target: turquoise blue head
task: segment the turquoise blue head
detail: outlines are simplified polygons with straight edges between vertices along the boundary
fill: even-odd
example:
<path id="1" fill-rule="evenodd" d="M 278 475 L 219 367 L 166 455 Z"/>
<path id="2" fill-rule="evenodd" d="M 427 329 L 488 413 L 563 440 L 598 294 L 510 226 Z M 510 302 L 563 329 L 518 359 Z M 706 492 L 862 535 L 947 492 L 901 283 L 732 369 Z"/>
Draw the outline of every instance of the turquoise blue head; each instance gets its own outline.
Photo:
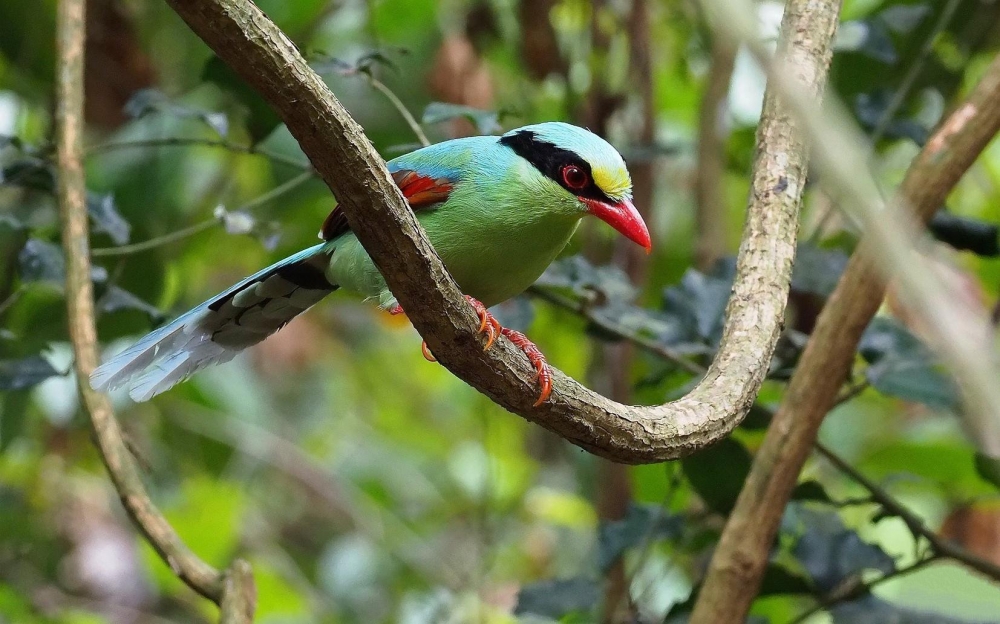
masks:
<path id="1" fill-rule="evenodd" d="M 563 122 L 545 122 L 512 130 L 500 137 L 500 143 L 512 149 L 517 155 L 526 160 L 542 174 L 555 182 L 579 202 L 582 209 L 604 221 L 625 236 L 650 251 L 651 243 L 647 227 L 631 200 L 632 183 L 625 162 L 617 150 L 603 139 L 588 130 Z"/>

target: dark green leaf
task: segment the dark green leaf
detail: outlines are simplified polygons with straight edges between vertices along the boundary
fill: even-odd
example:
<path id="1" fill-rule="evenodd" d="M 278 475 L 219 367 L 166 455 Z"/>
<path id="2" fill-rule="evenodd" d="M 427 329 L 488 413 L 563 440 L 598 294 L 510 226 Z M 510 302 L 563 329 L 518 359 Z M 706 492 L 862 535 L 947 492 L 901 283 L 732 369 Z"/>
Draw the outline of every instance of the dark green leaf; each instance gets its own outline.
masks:
<path id="1" fill-rule="evenodd" d="M 0 360 L 0 391 L 9 391 L 25 389 L 32 387 L 51 377 L 61 375 L 43 356 L 36 355 L 17 360 Z"/>
<path id="2" fill-rule="evenodd" d="M 87 207 L 89 215 L 94 224 L 94 231 L 106 233 L 116 245 L 123 245 L 129 242 L 130 234 L 130 225 L 118 212 L 113 196 L 109 194 L 102 194 L 88 193 L 87 200 Z"/>
<path id="3" fill-rule="evenodd" d="M 958 405 L 958 393 L 954 383 L 942 370 L 935 357 L 919 340 L 896 321 L 883 317 L 876 317 L 863 335 L 859 348 L 861 355 L 871 364 L 866 371 L 866 378 L 873 387 L 883 394 L 944 409 L 956 409 Z"/>
<path id="4" fill-rule="evenodd" d="M 978 474 L 984 479 L 988 481 L 1000 489 L 1000 458 L 990 457 L 981 453 L 977 452 L 975 456 L 975 467 Z"/>
<path id="5" fill-rule="evenodd" d="M 804 594 L 812 594 L 815 588 L 808 579 L 794 572 L 779 564 L 771 561 L 766 568 L 759 592 L 760 596 L 775 595 Z"/>
<path id="6" fill-rule="evenodd" d="M 30 237 L 25 243 L 18 255 L 19 271 L 20 278 L 27 282 L 41 282 L 52 285 L 60 289 L 64 287 L 65 275 L 65 264 L 62 249 L 56 244 Z M 94 282 L 99 283 L 107 280 L 107 272 L 103 267 L 93 266 L 91 273 L 91 277 Z"/>
<path id="7" fill-rule="evenodd" d="M 515 615 L 533 614 L 557 619 L 572 613 L 590 611 L 596 606 L 599 594 L 599 586 L 596 581 L 584 578 L 542 581 L 523 586 L 518 595 L 517 605 L 514 611 Z"/>
<path id="8" fill-rule="evenodd" d="M 692 486 L 708 507 L 717 512 L 727 514 L 731 511 L 748 473 L 751 463 L 751 456 L 744 446 L 732 438 L 726 438 L 711 447 L 683 459 L 682 464 L 685 473 Z"/>
<path id="9" fill-rule="evenodd" d="M 895 569 L 895 561 L 879 547 L 863 541 L 857 533 L 844 527 L 838 515 L 834 512 L 818 511 L 796 504 L 785 514 L 792 516 L 800 525 L 801 534 L 793 550 L 793 554 L 802 565 L 818 589 L 823 592 L 829 592 L 849 578 L 858 577 L 864 570 L 873 569 L 888 573 Z"/>
<path id="10" fill-rule="evenodd" d="M 480 134 L 491 134 L 503 131 L 496 112 L 484 110 L 466 106 L 439 102 L 432 102 L 425 108 L 422 118 L 422 124 L 432 124 L 447 121 L 458 118 L 464 118 L 472 123 Z"/>
<path id="11" fill-rule="evenodd" d="M 657 506 L 630 504 L 625 517 L 620 520 L 603 522 L 598 530 L 598 566 L 602 572 L 608 570 L 622 555 L 628 549 L 642 544 L 647 540 L 653 540 L 678 535 L 683 527 L 681 518 L 668 515 L 665 509 Z"/>
<path id="12" fill-rule="evenodd" d="M 721 337 L 725 309 L 732 289 L 734 270 L 732 263 L 726 262 L 719 265 L 719 269 L 711 274 L 705 274 L 690 268 L 684 275 L 679 286 L 668 287 L 664 292 L 664 313 L 673 317 L 683 326 L 687 328 L 690 339 L 701 341 L 715 345 Z"/>
<path id="13" fill-rule="evenodd" d="M 806 292 L 826 297 L 832 293 L 848 262 L 848 255 L 839 249 L 821 249 L 811 245 L 802 245 L 798 247 L 792 278 L 792 289 L 801 292 Z"/>
<path id="14" fill-rule="evenodd" d="M 953 215 L 944 210 L 939 210 L 928 224 L 928 229 L 936 239 L 947 244 L 956 249 L 969 251 L 983 257 L 994 257 L 1000 255 L 1000 229 L 997 225 L 973 219 Z"/>
<path id="15" fill-rule="evenodd" d="M 832 503 L 832 499 L 830 498 L 822 484 L 814 480 L 809 480 L 797 484 L 791 496 L 792 500 L 821 502 L 824 503 Z"/>
<path id="16" fill-rule="evenodd" d="M 19 160 L 0 168 L 0 185 L 14 185 L 24 188 L 52 193 L 55 189 L 55 171 L 50 162 L 34 157 Z"/>
<path id="17" fill-rule="evenodd" d="M 65 265 L 62 251 L 59 246 L 36 238 L 31 238 L 25 244 L 19 254 L 19 273 L 22 280 L 30 282 L 47 282 L 56 284 L 61 287 L 65 279 Z"/>
<path id="18" fill-rule="evenodd" d="M 892 98 L 892 94 L 885 90 L 879 90 L 873 93 L 859 93 L 855 99 L 855 112 L 860 123 L 867 129 L 872 130 L 879 126 Z M 908 138 L 918 145 L 926 143 L 929 133 L 927 129 L 917 121 L 910 119 L 895 118 L 889 121 L 885 126 L 883 137 L 889 139 Z"/>

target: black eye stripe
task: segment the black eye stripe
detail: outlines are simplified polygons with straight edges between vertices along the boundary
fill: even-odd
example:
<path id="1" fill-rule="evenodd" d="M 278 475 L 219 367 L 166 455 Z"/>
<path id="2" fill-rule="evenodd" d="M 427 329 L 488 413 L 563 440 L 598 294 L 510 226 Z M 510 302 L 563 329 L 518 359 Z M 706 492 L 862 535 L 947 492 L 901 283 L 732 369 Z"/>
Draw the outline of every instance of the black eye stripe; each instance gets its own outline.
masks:
<path id="1" fill-rule="evenodd" d="M 609 203 L 615 203 L 594 182 L 590 164 L 571 151 L 559 147 L 549 142 L 538 139 L 533 131 L 523 130 L 513 134 L 505 135 L 500 138 L 500 143 L 508 147 L 530 163 L 544 175 L 548 177 L 574 195 Z M 576 166 L 587 175 L 588 185 L 582 189 L 573 189 L 567 186 L 562 174 L 563 168 L 570 165 Z"/>

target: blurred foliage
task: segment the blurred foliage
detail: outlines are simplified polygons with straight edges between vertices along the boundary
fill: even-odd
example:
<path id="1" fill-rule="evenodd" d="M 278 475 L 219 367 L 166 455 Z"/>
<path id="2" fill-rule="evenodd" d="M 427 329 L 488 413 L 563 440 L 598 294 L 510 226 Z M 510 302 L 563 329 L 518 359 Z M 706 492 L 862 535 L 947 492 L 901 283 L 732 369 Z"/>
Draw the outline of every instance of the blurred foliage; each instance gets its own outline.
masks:
<path id="1" fill-rule="evenodd" d="M 255 568 L 261 622 L 591 622 L 615 606 L 605 604 L 605 574 L 621 563 L 635 622 L 683 621 L 714 545 L 804 341 L 857 240 L 853 227 L 829 217 L 829 202 L 814 185 L 809 190 L 787 327 L 759 403 L 733 437 L 682 462 L 630 468 L 631 500 L 621 518 L 601 518 L 599 460 L 500 409 L 419 354 L 419 338 L 405 322 L 346 298 L 326 302 L 235 362 L 203 373 L 147 405 L 112 397 L 155 500 L 193 550 L 217 567 L 244 556 Z M 656 403 L 681 395 L 716 352 L 734 269 L 732 257 L 701 273 L 692 265 L 696 123 L 710 47 L 695 4 L 647 2 L 655 140 L 639 142 L 643 111 L 633 63 L 629 2 L 422 0 L 262 0 L 258 3 L 307 55 L 387 158 L 414 147 L 416 139 L 404 119 L 369 79 L 375 77 L 401 99 L 433 140 L 562 118 L 602 129 L 632 164 L 656 174 L 649 217 L 655 240 L 648 281 L 633 285 L 624 271 L 608 263 L 611 232 L 590 223 L 529 294 L 497 307 L 498 318 L 530 333 L 555 366 L 596 384 L 600 344 L 630 340 L 640 343 L 628 374 L 637 403 Z M 334 201 L 322 183 L 303 172 L 305 159 L 275 114 L 204 47 L 162 3 L 91 0 L 87 68 L 88 178 L 100 336 L 113 350 L 271 261 L 310 244 Z M 107 480 L 76 399 L 65 326 L 52 159 L 53 1 L 4 0 L 0 16 L 0 622 L 213 622 L 215 609 L 182 585 L 130 526 Z M 997 622 L 1000 587 L 949 561 L 901 574 L 922 557 L 925 545 L 853 480 L 818 459 L 807 465 L 783 523 L 751 621 L 788 622 L 820 603 L 830 606 L 815 622 Z M 825 443 L 947 536 L 986 559 L 1000 562 L 997 468 L 979 456 L 962 433 L 953 383 L 891 297 L 860 348 L 850 399 L 833 412 L 820 434 Z M 982 0 L 902 1 L 846 0 L 830 90 L 846 100 L 876 141 L 872 167 L 887 186 L 896 183 L 931 129 L 977 78 L 996 49 L 999 3 Z M 924 249 L 972 298 L 993 303 L 999 286 L 1000 149 L 993 145 L 951 197 L 930 230 L 939 240 Z M 725 190 L 729 250 L 737 247 L 763 85 L 759 73 L 741 52 L 727 103 Z M 762 25 L 775 33 L 780 4 L 761 3 Z"/>

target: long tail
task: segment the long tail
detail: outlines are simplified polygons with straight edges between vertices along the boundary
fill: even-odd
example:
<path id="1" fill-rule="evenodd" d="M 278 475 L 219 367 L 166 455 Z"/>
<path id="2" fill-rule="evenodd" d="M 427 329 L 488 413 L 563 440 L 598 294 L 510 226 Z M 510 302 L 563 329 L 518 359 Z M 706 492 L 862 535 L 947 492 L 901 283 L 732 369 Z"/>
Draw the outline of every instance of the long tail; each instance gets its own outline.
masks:
<path id="1" fill-rule="evenodd" d="M 205 367 L 231 360 L 237 353 L 276 332 L 292 319 L 338 288 L 327 280 L 325 273 L 328 260 L 322 243 L 283 260 L 255 274 L 142 338 L 135 344 L 99 367 L 91 374 L 90 383 L 95 390 L 106 391 L 131 384 L 129 395 L 138 403 L 165 391 Z"/>

